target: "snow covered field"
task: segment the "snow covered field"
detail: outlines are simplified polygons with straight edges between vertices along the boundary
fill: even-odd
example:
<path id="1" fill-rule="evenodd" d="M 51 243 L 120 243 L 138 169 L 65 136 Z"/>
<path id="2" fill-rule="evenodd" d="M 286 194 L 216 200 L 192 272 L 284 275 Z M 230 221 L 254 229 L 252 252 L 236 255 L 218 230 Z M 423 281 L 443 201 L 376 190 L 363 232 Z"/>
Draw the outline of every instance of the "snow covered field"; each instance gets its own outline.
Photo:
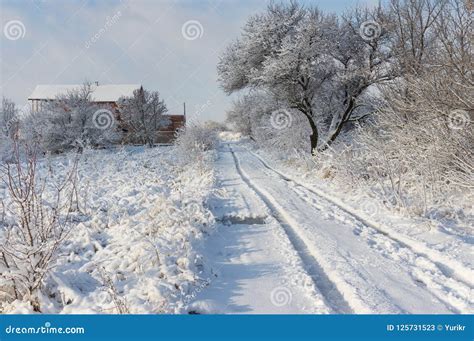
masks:
<path id="1" fill-rule="evenodd" d="M 179 313 L 195 288 L 201 285 L 205 278 L 203 274 L 206 270 L 196 249 L 213 229 L 214 219 L 204 205 L 213 185 L 212 153 L 203 154 L 201 161 L 192 165 L 180 163 L 172 147 L 149 148 L 132 147 L 118 150 L 88 150 L 82 155 L 78 165 L 79 210 L 73 214 L 75 224 L 60 250 L 58 260 L 52 264 L 39 298 L 42 313 Z M 48 176 L 48 183 L 53 185 L 54 179 L 63 177 L 71 162 L 72 154 L 40 160 L 38 164 L 38 173 L 43 177 Z M 32 306 L 3 295 L 0 310 L 5 313 L 32 313 Z M 9 197 L 3 183 L 0 187 L 0 196 L 9 207 Z M 11 214 L 8 209 L 4 221 L 0 221 L 0 228 L 10 222 Z M 0 241 L 5 242 L 4 230 L 0 230 Z M 2 267 L 5 276 L 8 270 Z"/>
<path id="2" fill-rule="evenodd" d="M 81 156 L 78 166 L 78 210 L 74 214 L 74 228 L 60 249 L 58 258 L 51 266 L 39 295 L 39 301 L 42 313 L 290 313 L 474 313 L 472 242 L 467 235 L 448 233 L 442 228 L 428 228 L 418 221 L 398 217 L 379 207 L 369 211 L 346 195 L 338 194 L 315 178 L 301 177 L 280 161 L 253 149 L 251 145 L 231 134 L 223 134 L 217 150 L 202 153 L 194 162 L 181 160 L 174 147 L 88 150 Z M 48 177 L 50 184 L 65 174 L 71 163 L 71 154 L 43 159 L 38 164 L 39 175 Z M 31 313 L 33 309 L 30 304 L 3 295 L 2 313 Z M 9 208 L 7 189 L 2 185 L 0 193 Z M 2 223 L 5 228 L 11 218 L 7 211 Z"/>

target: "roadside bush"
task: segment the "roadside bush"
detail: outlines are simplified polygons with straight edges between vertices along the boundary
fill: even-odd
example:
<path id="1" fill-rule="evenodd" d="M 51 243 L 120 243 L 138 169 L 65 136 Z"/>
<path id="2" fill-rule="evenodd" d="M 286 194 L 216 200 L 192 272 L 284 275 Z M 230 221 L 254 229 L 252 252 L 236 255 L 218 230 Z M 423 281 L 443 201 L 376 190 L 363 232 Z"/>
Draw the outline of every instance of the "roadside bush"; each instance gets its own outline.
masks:
<path id="1" fill-rule="evenodd" d="M 193 124 L 181 130 L 177 133 L 175 144 L 176 144 L 176 149 L 180 157 L 186 160 L 193 160 L 200 157 L 200 155 L 204 152 L 215 149 L 217 145 L 217 131 L 211 127 L 211 128 L 198 124 Z"/>

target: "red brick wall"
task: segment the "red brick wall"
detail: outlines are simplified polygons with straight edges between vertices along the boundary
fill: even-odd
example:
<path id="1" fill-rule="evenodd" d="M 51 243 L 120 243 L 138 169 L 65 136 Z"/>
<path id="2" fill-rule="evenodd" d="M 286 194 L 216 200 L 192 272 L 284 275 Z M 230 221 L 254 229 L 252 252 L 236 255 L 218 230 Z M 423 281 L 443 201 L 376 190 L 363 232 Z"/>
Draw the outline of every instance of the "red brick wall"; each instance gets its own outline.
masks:
<path id="1" fill-rule="evenodd" d="M 184 115 L 165 115 L 170 119 L 170 123 L 167 127 L 163 127 L 158 131 L 156 142 L 159 143 L 170 143 L 174 140 L 177 130 L 185 127 L 186 120 Z"/>

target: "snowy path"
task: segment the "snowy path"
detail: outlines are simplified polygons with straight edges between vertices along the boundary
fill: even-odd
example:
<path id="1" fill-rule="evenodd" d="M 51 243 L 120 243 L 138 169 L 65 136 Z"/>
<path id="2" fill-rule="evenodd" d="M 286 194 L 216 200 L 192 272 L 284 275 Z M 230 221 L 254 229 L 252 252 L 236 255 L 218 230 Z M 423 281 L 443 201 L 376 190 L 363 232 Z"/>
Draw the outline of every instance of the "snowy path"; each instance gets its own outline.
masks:
<path id="1" fill-rule="evenodd" d="M 188 311 L 202 313 L 328 313 L 332 311 L 325 303 L 323 297 L 316 288 L 303 263 L 277 220 L 273 217 L 264 203 L 248 186 L 243 180 L 237 169 L 232 155 L 227 147 L 220 152 L 216 165 L 218 180 L 222 191 L 215 200 L 211 200 L 210 205 L 214 214 L 222 223 L 217 232 L 210 236 L 202 252 L 212 263 L 208 265 L 212 268 L 215 275 L 208 279 L 209 286 L 197 294 L 195 300 L 190 305 Z"/>
<path id="2" fill-rule="evenodd" d="M 308 312 L 325 313 L 456 313 L 473 311 L 472 286 L 468 276 L 453 276 L 451 264 L 445 264 L 366 224 L 330 201 L 270 168 L 264 161 L 238 144 L 222 146 L 216 167 L 221 185 L 227 195 L 215 199 L 210 205 L 217 216 L 227 223 L 208 242 L 206 255 L 217 275 L 197 297 L 193 305 L 203 312 L 215 310 L 228 313 L 303 313 Z"/>

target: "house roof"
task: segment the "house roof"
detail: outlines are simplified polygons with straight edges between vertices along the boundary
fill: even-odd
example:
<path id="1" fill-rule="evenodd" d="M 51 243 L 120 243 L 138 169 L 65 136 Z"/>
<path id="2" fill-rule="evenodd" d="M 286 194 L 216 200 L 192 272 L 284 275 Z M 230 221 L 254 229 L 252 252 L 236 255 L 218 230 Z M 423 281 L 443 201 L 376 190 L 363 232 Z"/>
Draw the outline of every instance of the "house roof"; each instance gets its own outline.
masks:
<path id="1" fill-rule="evenodd" d="M 124 96 L 129 97 L 133 95 L 133 91 L 140 88 L 141 84 L 119 84 L 99 85 L 91 84 L 92 93 L 91 96 L 92 101 L 99 102 L 116 102 L 119 98 Z M 79 84 L 73 84 L 71 85 L 37 85 L 32 93 L 28 98 L 28 100 L 49 100 L 54 99 L 59 95 L 63 95 L 75 89 L 80 89 L 83 85 Z"/>

